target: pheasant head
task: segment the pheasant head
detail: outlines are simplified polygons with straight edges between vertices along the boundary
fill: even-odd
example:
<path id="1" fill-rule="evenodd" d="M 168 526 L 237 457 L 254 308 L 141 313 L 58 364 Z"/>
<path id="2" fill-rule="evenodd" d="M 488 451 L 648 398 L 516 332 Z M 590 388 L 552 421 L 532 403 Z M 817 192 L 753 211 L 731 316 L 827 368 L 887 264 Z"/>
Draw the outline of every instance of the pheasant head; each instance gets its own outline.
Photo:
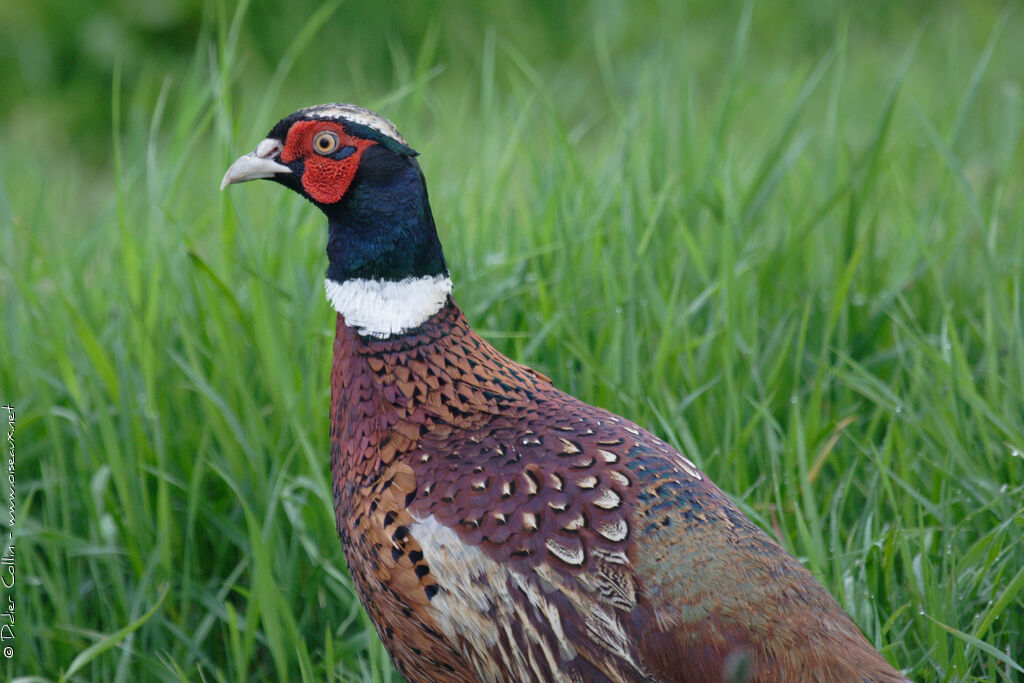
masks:
<path id="1" fill-rule="evenodd" d="M 301 194 L 323 211 L 328 220 L 328 266 L 325 283 L 328 298 L 349 325 L 367 335 L 384 338 L 415 328 L 440 310 L 452 288 L 429 203 L 425 181 L 413 150 L 390 121 L 364 108 L 346 104 L 326 104 L 301 109 L 278 122 L 252 152 L 236 160 L 224 175 L 221 187 L 256 179 L 271 179 Z"/>

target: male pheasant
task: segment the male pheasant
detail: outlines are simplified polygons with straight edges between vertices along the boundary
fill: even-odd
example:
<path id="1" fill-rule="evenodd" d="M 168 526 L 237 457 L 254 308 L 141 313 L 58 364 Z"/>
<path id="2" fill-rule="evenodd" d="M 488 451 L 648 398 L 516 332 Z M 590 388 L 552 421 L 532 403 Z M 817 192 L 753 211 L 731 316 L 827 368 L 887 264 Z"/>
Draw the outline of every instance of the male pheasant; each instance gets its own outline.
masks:
<path id="1" fill-rule="evenodd" d="M 546 377 L 504 356 L 473 332 L 450 296 L 452 287 L 415 152 L 389 121 L 363 108 L 341 103 L 304 108 L 280 121 L 252 153 L 238 159 L 225 174 L 221 187 L 258 178 L 272 179 L 313 201 L 328 217 L 326 294 L 338 314 L 331 375 L 330 442 L 336 525 L 359 596 L 400 673 L 412 681 L 905 681 L 869 644 L 852 621 L 810 573 L 749 520 L 688 458 L 636 424 L 561 392 Z"/>

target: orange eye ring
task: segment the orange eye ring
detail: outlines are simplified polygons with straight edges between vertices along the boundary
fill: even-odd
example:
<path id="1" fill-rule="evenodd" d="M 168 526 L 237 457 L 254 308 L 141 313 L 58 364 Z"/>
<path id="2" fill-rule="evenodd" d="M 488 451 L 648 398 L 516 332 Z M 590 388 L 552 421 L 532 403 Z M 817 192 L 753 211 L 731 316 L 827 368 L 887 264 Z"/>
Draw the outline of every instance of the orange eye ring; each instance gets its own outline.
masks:
<path id="1" fill-rule="evenodd" d="M 316 134 L 313 139 L 313 147 L 315 152 L 325 156 L 333 153 L 340 147 L 340 141 L 338 136 L 335 132 L 325 130 Z"/>

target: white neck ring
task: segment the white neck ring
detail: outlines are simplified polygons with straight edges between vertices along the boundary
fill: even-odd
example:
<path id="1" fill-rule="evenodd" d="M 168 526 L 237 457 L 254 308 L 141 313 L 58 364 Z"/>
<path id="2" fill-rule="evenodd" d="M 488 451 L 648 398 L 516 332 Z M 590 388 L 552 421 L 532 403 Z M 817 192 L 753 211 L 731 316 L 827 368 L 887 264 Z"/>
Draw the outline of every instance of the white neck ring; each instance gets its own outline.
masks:
<path id="1" fill-rule="evenodd" d="M 441 275 L 406 278 L 400 281 L 374 280 L 357 278 L 339 282 L 329 279 L 325 279 L 325 290 L 328 301 L 337 312 L 343 316 L 346 325 L 356 328 L 360 334 L 383 339 L 406 332 L 423 324 L 443 307 L 452 289 L 451 279 L 447 274 Z"/>

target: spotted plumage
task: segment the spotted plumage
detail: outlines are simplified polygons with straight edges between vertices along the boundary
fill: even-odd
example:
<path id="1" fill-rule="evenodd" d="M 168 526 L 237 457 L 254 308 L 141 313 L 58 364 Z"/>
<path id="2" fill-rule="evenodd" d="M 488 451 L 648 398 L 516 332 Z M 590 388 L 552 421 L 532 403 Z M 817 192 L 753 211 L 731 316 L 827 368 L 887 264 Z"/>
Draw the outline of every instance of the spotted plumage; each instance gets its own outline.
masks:
<path id="1" fill-rule="evenodd" d="M 387 120 L 359 107 L 333 104 L 304 109 L 282 120 L 252 154 L 240 158 L 225 175 L 224 184 L 269 177 L 308 197 L 328 216 L 327 295 L 338 312 L 331 381 L 331 464 L 337 528 L 359 595 L 399 671 L 410 681 L 904 681 L 871 646 L 823 587 L 794 559 L 752 523 L 685 456 L 639 426 L 559 391 L 546 377 L 503 356 L 473 332 L 450 296 L 451 286 L 415 153 Z"/>

